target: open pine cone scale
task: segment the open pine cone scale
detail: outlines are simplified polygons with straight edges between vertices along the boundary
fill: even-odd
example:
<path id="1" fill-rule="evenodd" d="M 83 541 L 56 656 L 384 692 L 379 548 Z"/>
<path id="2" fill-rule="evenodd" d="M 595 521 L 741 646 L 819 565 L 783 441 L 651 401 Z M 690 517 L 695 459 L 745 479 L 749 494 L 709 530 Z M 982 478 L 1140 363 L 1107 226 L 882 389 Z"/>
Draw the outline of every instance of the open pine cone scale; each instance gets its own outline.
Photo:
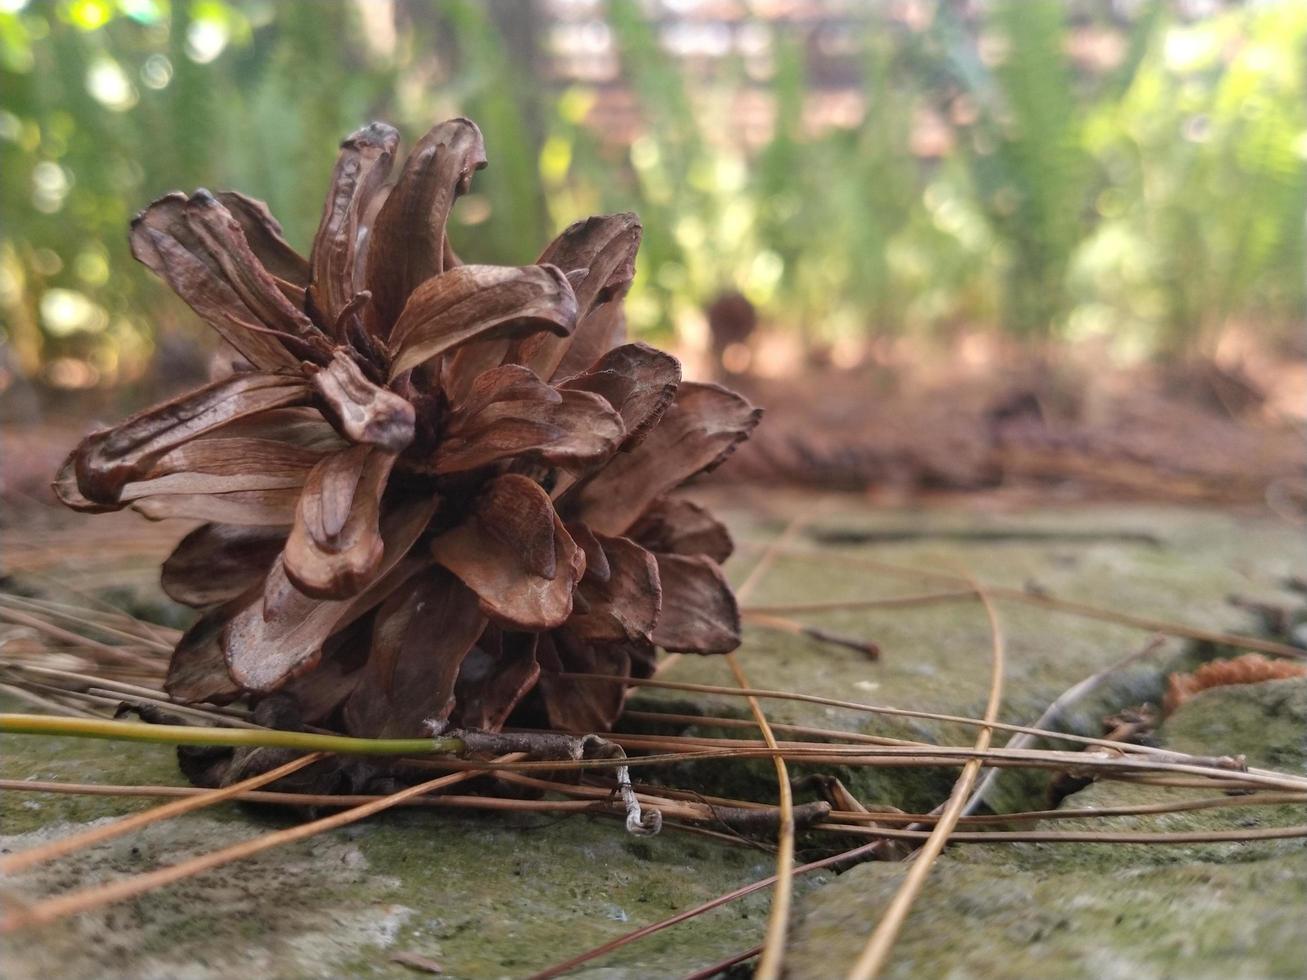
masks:
<path id="1" fill-rule="evenodd" d="M 719 566 L 732 551 L 728 533 L 706 510 L 668 495 L 686 480 L 721 463 L 754 428 L 761 413 L 739 395 L 717 386 L 682 382 L 677 359 L 641 343 L 618 343 L 642 227 L 633 214 L 599 216 L 571 225 L 531 266 L 505 267 L 460 264 L 445 235 L 450 209 L 486 159 L 480 132 L 469 119 L 437 124 L 416 146 L 393 185 L 386 185 L 399 143 L 393 128 L 372 123 L 343 142 L 309 259 L 294 252 L 264 204 L 235 193 L 169 194 L 133 221 L 132 249 L 248 362 L 232 374 L 89 436 L 70 455 L 54 485 L 67 506 L 91 512 L 131 507 L 149 517 L 200 520 L 162 567 L 164 591 L 203 612 L 174 651 L 165 687 L 180 700 L 221 702 L 279 692 L 296 703 L 304 721 L 367 736 L 414 736 L 444 723 L 497 730 L 515 710 L 575 732 L 609 729 L 622 708 L 625 685 L 564 675 L 648 676 L 658 648 L 709 654 L 729 651 L 739 644 L 739 610 Z"/>

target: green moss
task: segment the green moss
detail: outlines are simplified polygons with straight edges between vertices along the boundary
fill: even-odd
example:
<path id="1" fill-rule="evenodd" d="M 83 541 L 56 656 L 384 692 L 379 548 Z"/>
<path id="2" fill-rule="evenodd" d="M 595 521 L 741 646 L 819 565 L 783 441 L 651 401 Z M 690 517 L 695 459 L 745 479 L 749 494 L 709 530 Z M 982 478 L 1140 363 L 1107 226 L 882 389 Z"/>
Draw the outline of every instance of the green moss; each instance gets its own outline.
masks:
<path id="1" fill-rule="evenodd" d="M 667 833 L 652 840 L 633 840 L 622 835 L 616 822 L 583 817 L 558 820 L 539 816 L 512 818 L 417 813 L 392 815 L 370 827 L 358 843 L 375 873 L 392 875 L 410 883 L 404 901 L 417 911 L 397 942 L 428 940 L 438 943 L 447 969 L 457 975 L 491 976 L 527 973 L 770 873 L 772 859 L 764 853 Z M 739 947 L 741 916 L 765 917 L 765 893 L 729 909 L 703 917 L 604 962 L 646 975 L 673 973 L 685 964 L 685 950 L 692 949 L 707 962 Z"/>
<path id="2" fill-rule="evenodd" d="M 1298 853 L 1248 866 L 1216 866 L 1190 863 L 1175 867 L 1140 868 L 1125 874 L 1104 875 L 1092 867 L 1056 874 L 941 858 L 907 922 L 886 975 L 890 977 L 1001 976 L 1072 978 L 1107 976 L 1184 977 L 1300 976 L 1307 944 L 1302 935 L 1301 912 L 1307 901 L 1307 854 Z M 860 865 L 806 902 L 794 932 L 788 974 L 796 978 L 827 978 L 831 964 L 850 962 L 907 870 L 897 865 Z"/>
<path id="3" fill-rule="evenodd" d="M 1022 843 L 954 848 L 941 858 L 902 935 L 888 976 L 1006 976 L 1079 977 L 1124 974 L 1150 976 L 1298 976 L 1307 953 L 1300 917 L 1307 901 L 1307 852 L 1301 840 L 1162 845 Z M 1205 691 L 1181 707 L 1157 733 L 1167 748 L 1202 754 L 1247 753 L 1253 765 L 1275 762 L 1289 771 L 1303 771 L 1307 750 L 1307 680 L 1292 680 Z M 795 977 L 824 976 L 824 964 L 854 956 L 904 874 L 902 865 L 863 865 L 802 902 L 789 969 Z M 1303 824 L 1307 806 L 1281 805 L 1049 822 L 1045 829 L 1064 830 L 1181 832 Z M 1175 801 L 1174 791 L 1102 781 L 1067 799 L 1063 806 L 1081 808 Z M 963 941 L 942 944 L 941 937 L 966 922 Z"/>
<path id="4" fill-rule="evenodd" d="M 629 838 L 616 821 L 579 817 L 483 815 L 467 811 L 403 811 L 262 856 L 53 929 L 5 940 L 5 975 L 136 977 L 146 975 L 412 977 L 388 957 L 398 949 L 429 955 L 456 977 L 519 976 L 773 872 L 771 854 L 668 831 L 651 840 Z M 892 976 L 1296 975 L 1304 959 L 1301 917 L 1307 850 L 1293 841 L 1175 848 L 1034 844 L 950 849 L 908 923 Z M 822 524 L 921 532 L 911 540 L 842 550 L 1021 587 L 1031 581 L 1059 595 L 1210 627 L 1251 628 L 1222 598 L 1232 592 L 1274 596 L 1278 581 L 1299 562 L 1300 544 L 1270 523 L 1175 509 L 1117 508 L 1007 516 L 953 512 L 869 511 L 824 518 Z M 915 608 L 805 615 L 803 619 L 880 643 L 882 660 L 751 627 L 740 659 L 753 684 L 857 701 L 974 715 L 982 710 L 989 682 L 989 631 L 975 602 Z M 1003 602 L 999 608 L 1010 653 L 1003 720 L 1030 723 L 1069 686 L 1139 648 L 1146 638 L 1137 631 Z M 222 804 L 12 882 L 23 896 L 49 894 L 182 858 L 286 824 L 295 818 Z M 1255 761 L 1303 771 L 1299 693 L 1271 712 L 1249 688 L 1204 693 L 1166 724 L 1161 737 L 1185 751 L 1245 752 Z M 869 931 L 903 867 L 868 865 L 841 876 L 803 878 L 790 964 L 796 976 L 826 976 Z M 674 977 L 756 943 L 764 928 L 769 897 L 767 890 L 632 946 L 594 965 L 604 977 Z M 7 736 L 0 740 L 4 776 L 109 783 L 182 783 L 170 748 Z M 750 603 L 905 595 L 934 587 L 837 565 L 782 561 Z M 7 793 L 0 795 L 0 820 L 9 847 L 30 846 L 26 834 L 63 835 L 88 821 L 141 809 L 154 801 Z M 772 720 L 958 745 L 971 742 L 975 729 L 769 699 L 763 705 Z M 927 810 L 947 794 L 955 769 L 828 766 L 864 801 Z M 1096 734 L 1103 715 L 1157 695 L 1183 645 L 1172 641 L 1155 658 L 1122 675 L 1060 720 L 1067 730 Z M 640 774 L 709 793 L 772 801 L 777 789 L 770 762 L 681 765 Z M 1061 827 L 1184 829 L 1305 821 L 1301 808 L 1241 809 L 1057 824 Z M 933 531 L 1011 528 L 1150 531 L 1160 547 L 1125 539 L 961 542 Z M 685 714 L 687 700 L 709 714 L 748 717 L 741 698 L 648 690 L 641 700 Z M 1069 806 L 1175 798 L 1166 791 L 1102 783 L 1068 799 Z M 995 804 L 1004 809 L 1043 803 L 1044 777 L 1006 772 Z M 667 676 L 674 680 L 734 685 L 721 658 L 684 656 Z M 767 541 L 781 527 L 736 514 L 732 521 L 742 537 Z M 748 729 L 714 729 L 705 721 L 695 732 L 749 737 Z M 737 581 L 753 563 L 747 552 L 730 567 Z M 833 846 L 826 840 L 800 842 L 806 855 Z"/>

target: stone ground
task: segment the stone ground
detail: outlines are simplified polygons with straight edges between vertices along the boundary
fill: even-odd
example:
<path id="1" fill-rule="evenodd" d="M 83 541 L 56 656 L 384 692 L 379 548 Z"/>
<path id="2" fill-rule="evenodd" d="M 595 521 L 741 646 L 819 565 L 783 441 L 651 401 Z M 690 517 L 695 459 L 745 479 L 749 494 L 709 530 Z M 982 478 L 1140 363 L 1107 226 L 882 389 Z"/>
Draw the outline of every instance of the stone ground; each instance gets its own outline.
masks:
<path id="1" fill-rule="evenodd" d="M 390 957 L 408 951 L 436 960 L 452 977 L 517 977 L 772 872 L 770 854 L 667 831 L 652 840 L 627 838 L 617 822 L 591 817 L 490 816 L 467 812 L 405 811 L 262 855 L 67 923 L 3 939 L 0 962 L 4 978 L 402 977 L 416 975 Z M 888 975 L 902 977 L 1307 977 L 1307 848 L 1299 841 L 1177 847 L 1029 844 L 952 847 L 939 862 L 905 929 Z M 966 570 L 980 579 L 1213 628 L 1253 630 L 1249 616 L 1224 601 L 1231 592 L 1283 602 L 1282 580 L 1304 567 L 1301 536 L 1262 518 L 1162 507 L 1118 506 L 1060 511 L 876 510 L 784 498 L 772 513 L 812 508 L 814 529 L 868 542 L 819 546 L 944 571 Z M 753 684 L 871 702 L 975 715 L 986 697 L 989 639 L 983 612 L 969 604 L 811 616 L 824 627 L 877 640 L 882 659 L 751 628 L 741 660 Z M 1005 603 L 1000 608 L 1010 654 L 1004 720 L 1030 722 L 1066 687 L 1142 646 L 1147 637 L 1135 630 Z M 1307 680 L 1204 692 L 1174 715 L 1158 734 L 1165 744 L 1195 752 L 1248 753 L 1252 761 L 1307 773 Z M 0 883 L 4 899 L 41 896 L 147 869 L 293 822 L 292 816 L 220 805 Z M 901 865 L 875 864 L 801 881 L 788 965 L 793 977 L 834 977 L 854 954 L 904 871 Z M 763 892 L 630 946 L 576 974 L 596 978 L 676 977 L 757 943 L 767 916 Z M 0 742 L 0 773 L 9 778 L 126 783 L 180 783 L 170 749 L 8 736 Z M 151 804 L 147 801 L 7 793 L 0 797 L 0 847 L 12 851 Z M 924 584 L 826 563 L 782 562 L 749 599 L 754 603 L 910 594 Z M 1207 654 L 1172 640 L 1069 713 L 1065 728 L 1095 733 L 1104 713 L 1159 697 L 1167 670 Z M 896 769 L 839 772 L 865 801 L 928 809 L 945 796 L 955 772 Z M 767 702 L 773 720 L 967 743 L 969 731 L 790 702 Z M 1175 830 L 1307 822 L 1301 805 L 1098 820 L 1093 827 Z M 660 777 L 715 792 L 774 799 L 769 763 L 665 769 Z M 1160 791 L 1101 783 L 1067 799 L 1076 807 L 1160 798 Z M 785 523 L 736 502 L 730 517 L 741 541 L 765 542 Z M 1010 772 L 999 782 L 1002 806 L 1041 806 L 1045 785 Z M 686 657 L 669 672 L 670 679 L 730 684 L 721 661 Z M 739 699 L 694 695 L 698 710 L 740 716 Z M 738 582 L 757 554 L 745 548 L 732 564 Z M 643 702 L 686 702 L 687 695 L 651 691 Z M 822 842 L 803 840 L 801 858 L 817 856 Z"/>

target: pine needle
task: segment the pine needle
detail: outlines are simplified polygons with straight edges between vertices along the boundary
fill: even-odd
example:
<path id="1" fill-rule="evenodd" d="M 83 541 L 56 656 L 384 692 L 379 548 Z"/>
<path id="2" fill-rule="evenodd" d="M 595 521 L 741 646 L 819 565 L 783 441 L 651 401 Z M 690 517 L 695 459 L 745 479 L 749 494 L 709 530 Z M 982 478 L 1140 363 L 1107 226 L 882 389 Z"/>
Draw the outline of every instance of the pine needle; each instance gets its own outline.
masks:
<path id="1" fill-rule="evenodd" d="M 776 883 L 765 936 L 759 961 L 754 975 L 757 980 L 775 980 L 779 978 L 787 939 L 790 910 L 792 905 L 795 834 L 794 805 L 787 767 L 769 723 L 758 699 L 749 696 L 747 703 L 768 748 L 774 752 L 773 760 L 778 786 L 779 827 L 777 836 Z M 766 551 L 737 591 L 737 601 L 744 602 L 774 566 L 780 551 L 801 531 L 809 516 L 801 514 L 794 517 L 774 542 L 774 546 Z M 726 662 L 740 688 L 745 689 L 751 686 L 734 652 L 726 654 Z"/>
<path id="2" fill-rule="evenodd" d="M 848 975 L 850 980 L 872 980 L 880 974 L 916 898 L 922 889 L 933 864 L 942 851 L 962 812 L 981 769 L 981 762 L 973 759 L 964 766 L 938 821 L 927 837 L 899 888 L 893 897 Z M 982 587 L 972 582 L 985 608 L 992 639 L 992 678 L 983 720 L 992 724 L 1001 708 L 1005 665 L 1005 640 L 995 608 Z M 981 752 L 989 747 L 993 729 L 987 725 L 976 735 L 975 748 Z"/>
<path id="3" fill-rule="evenodd" d="M 40 863 L 55 859 L 115 838 L 157 822 L 197 810 L 237 796 L 249 790 L 253 790 L 306 767 L 325 757 L 316 753 L 301 757 L 269 771 L 219 789 L 201 790 L 195 794 L 141 813 L 133 814 L 106 825 L 97 826 L 78 834 L 0 858 L 0 873 L 14 874 Z"/>
<path id="4" fill-rule="evenodd" d="M 14 910 L 0 919 L 0 933 L 9 933 L 18 929 L 52 923 L 66 917 L 139 895 L 234 861 L 240 860 L 281 845 L 305 839 L 358 821 L 410 799 L 467 779 L 493 768 L 492 761 L 482 769 L 450 774 L 409 787 L 375 801 L 363 804 L 333 815 L 267 834 L 150 872 L 64 894 Z"/>

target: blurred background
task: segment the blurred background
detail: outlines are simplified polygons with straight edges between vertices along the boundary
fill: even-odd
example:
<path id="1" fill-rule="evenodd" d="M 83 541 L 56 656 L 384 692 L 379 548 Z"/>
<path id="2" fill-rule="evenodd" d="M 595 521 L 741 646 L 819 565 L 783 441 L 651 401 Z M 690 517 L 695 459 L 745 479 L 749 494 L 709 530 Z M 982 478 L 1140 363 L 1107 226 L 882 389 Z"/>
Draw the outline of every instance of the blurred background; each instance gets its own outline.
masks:
<path id="1" fill-rule="evenodd" d="M 470 115 L 484 130 L 490 165 L 456 209 L 451 235 L 471 262 L 528 263 L 560 227 L 600 211 L 637 210 L 646 227 L 637 280 L 627 305 L 633 334 L 676 348 L 697 374 L 736 376 L 784 413 L 804 416 L 807 436 L 788 434 L 773 448 L 774 466 L 817 469 L 842 452 L 855 472 L 902 450 L 879 444 L 848 455 L 869 428 L 919 434 L 939 395 L 991 428 L 945 428 L 942 455 L 968 455 L 967 443 L 1016 418 L 1119 429 L 1120 415 L 1091 410 L 1106 375 L 1126 379 L 1103 395 L 1113 404 L 1141 390 L 1176 393 L 1221 421 L 1299 424 L 1304 405 L 1304 216 L 1307 215 L 1307 4 L 1300 0 L 0 0 L 0 372 L 9 412 L 47 412 L 80 391 L 92 403 L 135 401 L 204 374 L 212 339 L 181 303 L 135 264 L 125 240 L 131 214 L 170 189 L 236 188 L 269 202 L 290 240 L 306 252 L 340 137 L 373 117 L 396 124 L 410 143 L 436 119 Z M 1227 451 L 1165 426 L 1141 438 L 1192 455 Z M 811 394 L 819 383 L 827 416 L 813 433 Z M 971 404 L 956 374 L 981 378 L 983 391 Z M 1160 412 L 1151 401 L 1133 411 L 1145 423 Z"/>

